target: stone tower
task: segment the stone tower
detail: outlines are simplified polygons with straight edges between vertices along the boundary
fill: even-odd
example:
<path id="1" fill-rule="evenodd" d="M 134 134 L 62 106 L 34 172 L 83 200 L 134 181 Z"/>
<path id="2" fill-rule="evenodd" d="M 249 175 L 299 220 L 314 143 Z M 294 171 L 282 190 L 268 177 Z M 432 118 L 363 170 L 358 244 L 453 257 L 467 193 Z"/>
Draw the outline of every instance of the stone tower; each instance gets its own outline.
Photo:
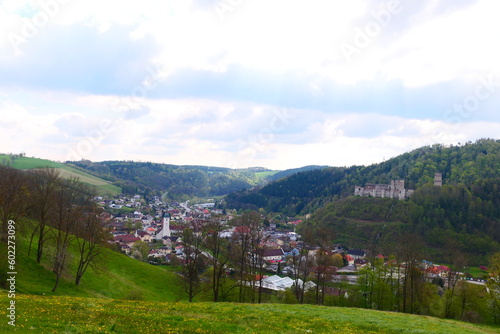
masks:
<path id="1" fill-rule="evenodd" d="M 441 187 L 442 185 L 442 173 L 435 173 L 434 180 L 434 186 L 436 186 Z"/>
<path id="2" fill-rule="evenodd" d="M 158 232 L 155 239 L 158 240 L 164 239 L 162 238 L 164 237 L 169 237 L 171 236 L 170 223 L 170 215 L 167 213 L 166 212 L 163 216 L 162 223 L 162 230 Z"/>

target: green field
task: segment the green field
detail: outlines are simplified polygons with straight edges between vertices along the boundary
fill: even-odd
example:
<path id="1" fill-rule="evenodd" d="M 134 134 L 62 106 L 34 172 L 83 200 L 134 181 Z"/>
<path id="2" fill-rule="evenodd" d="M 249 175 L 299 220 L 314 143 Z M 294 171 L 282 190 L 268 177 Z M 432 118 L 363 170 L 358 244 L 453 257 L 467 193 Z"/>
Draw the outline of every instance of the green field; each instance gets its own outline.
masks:
<path id="1" fill-rule="evenodd" d="M 177 283 L 178 279 L 176 274 L 168 267 L 154 266 L 134 259 L 109 249 L 104 249 L 99 261 L 94 268 L 90 267 L 83 277 L 79 286 L 74 285 L 74 275 L 76 271 L 77 258 L 78 254 L 74 248 L 69 248 L 68 264 L 60 284 L 55 293 L 51 291 L 55 281 L 55 276 L 52 272 L 52 260 L 50 256 L 53 250 L 50 240 L 47 244 L 41 264 L 36 263 L 35 259 L 36 239 L 33 243 L 31 255 L 27 257 L 29 242 L 25 237 L 19 236 L 16 240 L 16 268 L 17 274 L 16 287 L 18 292 L 25 294 L 53 296 L 67 295 L 71 296 L 125 299 L 137 299 L 155 301 L 177 301 L 182 299 L 183 295 Z"/>
<path id="2" fill-rule="evenodd" d="M 54 282 L 54 275 L 51 270 L 51 241 L 47 245 L 41 265 L 36 263 L 33 252 L 28 258 L 28 239 L 20 234 L 16 239 L 16 299 L 9 298 L 5 290 L 0 292 L 0 332 L 33 333 L 374 333 L 455 333 L 500 333 L 500 327 L 478 326 L 461 322 L 421 316 L 361 309 L 328 307 L 308 305 L 211 303 L 207 302 L 187 303 L 174 268 L 149 265 L 106 248 L 96 268 L 90 268 L 83 278 L 80 287 L 73 284 L 77 253 L 71 247 L 68 254 L 69 262 L 58 290 L 54 293 L 50 291 Z M 11 299 L 16 301 L 16 328 L 8 325 L 7 309 Z"/>
<path id="3" fill-rule="evenodd" d="M 267 177 L 275 174 L 279 172 L 280 171 L 267 171 L 263 172 L 258 172 L 254 174 L 261 179 L 265 179 Z"/>
<path id="4" fill-rule="evenodd" d="M 26 169 L 49 168 L 57 168 L 63 177 L 68 178 L 73 177 L 77 177 L 80 181 L 91 185 L 96 186 L 99 194 L 110 194 L 112 195 L 121 193 L 121 188 L 111 184 L 110 182 L 89 174 L 76 168 L 71 167 L 64 164 L 48 160 L 28 157 L 20 157 L 12 160 L 8 155 L 0 155 L 0 162 L 10 162 L 11 167 L 18 169 Z"/>
<path id="5" fill-rule="evenodd" d="M 499 328 L 473 325 L 467 323 L 421 316 L 350 308 L 337 308 L 306 305 L 246 304 L 220 303 L 154 302 L 130 301 L 73 297 L 56 297 L 25 295 L 16 295 L 16 327 L 9 326 L 5 314 L 7 308 L 2 306 L 0 330 L 21 333 L 274 333 L 394 333 L 435 333 L 499 333 Z M 0 303 L 5 306 L 10 302 L 3 292 L 0 296 Z"/>
<path id="6" fill-rule="evenodd" d="M 54 168 L 63 168 L 64 164 L 48 160 L 35 158 L 23 157 L 20 157 L 11 162 L 11 167 L 18 169 L 26 169 L 47 168 L 47 167 Z M 7 155 L 0 155 L 0 161 L 11 161 L 10 157 Z"/>

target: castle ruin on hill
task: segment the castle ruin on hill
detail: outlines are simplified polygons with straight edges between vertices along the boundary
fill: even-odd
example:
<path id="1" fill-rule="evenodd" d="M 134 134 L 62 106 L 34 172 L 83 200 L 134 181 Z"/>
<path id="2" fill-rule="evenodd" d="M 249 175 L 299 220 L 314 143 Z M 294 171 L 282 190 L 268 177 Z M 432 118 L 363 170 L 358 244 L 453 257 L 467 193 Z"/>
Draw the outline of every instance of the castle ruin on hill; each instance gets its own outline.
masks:
<path id="1" fill-rule="evenodd" d="M 355 196 L 393 198 L 397 199 L 402 200 L 409 198 L 414 191 L 413 189 L 405 189 L 405 180 L 392 180 L 390 184 L 377 184 L 367 183 L 365 187 L 355 186 L 354 194 Z M 434 186 L 441 187 L 443 183 L 442 173 L 435 173 L 434 178 Z"/>
<path id="2" fill-rule="evenodd" d="M 405 180 L 391 180 L 391 184 L 377 184 L 367 183 L 365 187 L 355 186 L 354 196 L 359 196 L 372 197 L 393 198 L 403 200 L 410 197 L 414 190 L 410 189 L 405 189 Z"/>

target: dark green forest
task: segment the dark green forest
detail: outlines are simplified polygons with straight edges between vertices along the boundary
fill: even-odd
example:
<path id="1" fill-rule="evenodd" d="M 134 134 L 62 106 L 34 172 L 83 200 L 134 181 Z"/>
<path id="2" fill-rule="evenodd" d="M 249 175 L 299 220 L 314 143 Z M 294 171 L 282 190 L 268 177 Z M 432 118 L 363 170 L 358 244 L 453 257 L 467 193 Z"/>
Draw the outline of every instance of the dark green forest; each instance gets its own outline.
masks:
<path id="1" fill-rule="evenodd" d="M 386 184 L 395 179 L 404 179 L 406 188 L 417 189 L 433 182 L 434 173 L 439 172 L 443 175 L 444 185 L 464 184 L 470 190 L 472 186 L 481 199 L 486 198 L 493 201 L 499 185 L 500 171 L 500 140 L 488 139 L 481 139 L 474 143 L 470 142 L 453 146 L 436 145 L 423 147 L 388 160 L 382 163 L 367 166 L 333 167 L 297 173 L 262 187 L 256 187 L 250 190 L 234 192 L 226 197 L 228 208 L 241 209 L 255 209 L 262 208 L 268 211 L 279 212 L 292 216 L 310 213 L 334 200 L 352 195 L 356 185 L 364 186 L 368 183 L 377 183 Z"/>
<path id="2" fill-rule="evenodd" d="M 160 196 L 164 194 L 171 199 L 185 199 L 196 197 L 221 196 L 236 191 L 250 188 L 260 181 L 251 170 L 235 170 L 227 168 L 198 166 L 181 166 L 148 162 L 116 161 L 94 162 L 84 160 L 71 162 L 67 164 L 83 169 L 87 172 L 109 181 L 122 188 L 124 194 L 141 194 L 147 196 Z"/>
<path id="3" fill-rule="evenodd" d="M 272 182 L 292 175 L 297 173 L 315 170 L 323 169 L 329 167 L 329 166 L 308 165 L 310 166 L 305 166 L 303 167 L 284 170 L 276 173 L 267 177 L 266 178 L 267 181 Z"/>

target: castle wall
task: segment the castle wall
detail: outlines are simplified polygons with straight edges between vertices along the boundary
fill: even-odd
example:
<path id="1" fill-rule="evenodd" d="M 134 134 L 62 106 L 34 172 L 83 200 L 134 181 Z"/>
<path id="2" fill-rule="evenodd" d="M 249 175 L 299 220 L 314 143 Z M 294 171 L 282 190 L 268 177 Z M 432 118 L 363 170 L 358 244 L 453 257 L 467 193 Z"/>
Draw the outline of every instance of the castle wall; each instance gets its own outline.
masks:
<path id="1" fill-rule="evenodd" d="M 354 195 L 367 197 L 369 196 L 373 197 L 392 198 L 396 198 L 400 200 L 403 200 L 408 197 L 413 193 L 413 190 L 408 190 L 404 188 L 405 182 L 404 180 L 391 180 L 391 184 L 375 184 L 367 183 L 365 187 L 355 186 Z"/>

